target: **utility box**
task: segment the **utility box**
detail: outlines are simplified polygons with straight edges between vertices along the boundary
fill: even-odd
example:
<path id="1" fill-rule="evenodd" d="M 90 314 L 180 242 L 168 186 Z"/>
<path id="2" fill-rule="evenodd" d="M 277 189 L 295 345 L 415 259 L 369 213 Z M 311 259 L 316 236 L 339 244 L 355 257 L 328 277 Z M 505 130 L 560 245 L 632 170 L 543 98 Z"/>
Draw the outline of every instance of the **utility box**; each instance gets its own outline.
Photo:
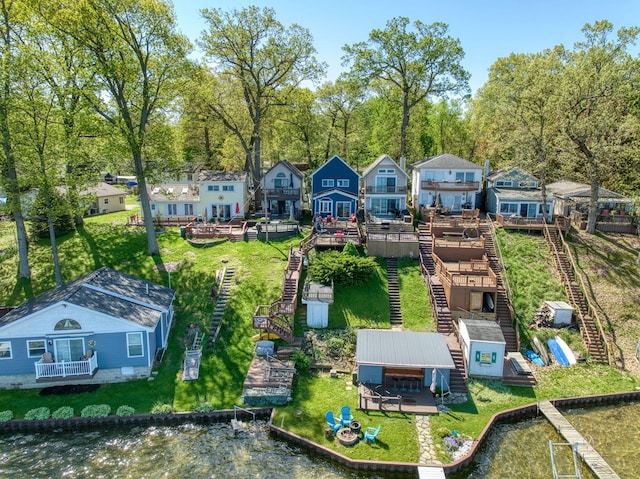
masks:
<path id="1" fill-rule="evenodd" d="M 559 301 L 545 301 L 545 304 L 550 310 L 554 325 L 566 325 L 571 324 L 572 320 L 573 312 L 574 308 L 565 302 Z"/>

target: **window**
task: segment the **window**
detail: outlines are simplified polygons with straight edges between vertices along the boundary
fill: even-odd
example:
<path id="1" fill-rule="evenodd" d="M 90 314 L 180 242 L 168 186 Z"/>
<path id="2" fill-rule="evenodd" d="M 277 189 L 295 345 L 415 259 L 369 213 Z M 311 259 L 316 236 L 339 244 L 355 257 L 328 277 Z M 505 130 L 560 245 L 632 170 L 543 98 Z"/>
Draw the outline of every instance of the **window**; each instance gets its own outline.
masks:
<path id="1" fill-rule="evenodd" d="M 124 204 L 124 199 L 123 197 L 119 197 L 119 202 L 120 204 Z"/>
<path id="2" fill-rule="evenodd" d="M 127 333 L 127 343 L 128 357 L 143 357 L 143 348 L 142 333 L 137 332 L 135 333 Z"/>
<path id="3" fill-rule="evenodd" d="M 456 172 L 455 175 L 455 180 L 458 181 L 464 181 L 465 175 L 465 173 L 463 172 Z"/>
<path id="4" fill-rule="evenodd" d="M 336 185 L 337 183 L 337 187 L 342 187 L 346 188 L 349 187 L 349 180 L 347 179 L 338 179 Z"/>
<path id="5" fill-rule="evenodd" d="M 222 191 L 233 192 L 235 190 L 234 185 L 223 185 Z"/>
<path id="6" fill-rule="evenodd" d="M 512 186 L 512 182 L 510 181 L 497 181 L 496 184 L 497 187 L 510 187 Z"/>
<path id="7" fill-rule="evenodd" d="M 177 215 L 177 204 L 167 204 L 167 214 L 170 215 Z"/>
<path id="8" fill-rule="evenodd" d="M 155 204 L 151 204 L 151 210 L 156 210 L 156 206 Z"/>
<path id="9" fill-rule="evenodd" d="M 378 170 L 378 174 L 392 174 L 394 173 L 394 169 L 392 168 L 379 168 Z"/>
<path id="10" fill-rule="evenodd" d="M 505 214 L 512 214 L 514 215 L 518 213 L 518 204 L 516 203 L 501 203 L 500 206 L 500 213 Z"/>
<path id="11" fill-rule="evenodd" d="M 60 331 L 75 330 L 81 329 L 81 327 L 77 321 L 72 319 L 65 319 L 58 321 L 54 327 L 55 332 L 56 331 Z"/>
<path id="12" fill-rule="evenodd" d="M 331 214 L 332 212 L 332 201 L 330 200 L 321 200 L 320 203 L 320 213 L 327 213 Z"/>
<path id="13" fill-rule="evenodd" d="M 469 172 L 465 173 L 465 181 L 470 182 L 474 182 L 475 180 L 475 173 L 473 172 Z"/>
<path id="14" fill-rule="evenodd" d="M 218 185 L 213 185 L 213 191 L 218 191 L 220 190 L 220 186 Z"/>
<path id="15" fill-rule="evenodd" d="M 207 185 L 207 191 L 213 191 L 213 185 Z"/>
<path id="16" fill-rule="evenodd" d="M 109 199 L 107 198 L 104 199 L 104 204 L 109 204 Z"/>
<path id="17" fill-rule="evenodd" d="M 332 179 L 323 179 L 322 182 L 322 187 L 333 187 L 334 185 L 334 180 Z"/>
<path id="18" fill-rule="evenodd" d="M 287 180 L 285 173 L 281 172 L 279 172 L 274 180 L 274 187 L 277 188 L 285 188 L 287 187 L 289 182 Z"/>
<path id="19" fill-rule="evenodd" d="M 4 342 L 0 342 L 0 359 L 11 359 L 12 357 L 11 343 L 7 341 L 2 341 Z"/>
<path id="20" fill-rule="evenodd" d="M 184 214 L 187 215 L 193 215 L 193 204 L 184 204 Z"/>
<path id="21" fill-rule="evenodd" d="M 45 344 L 45 340 L 27 340 L 28 357 L 33 358 L 37 357 L 41 357 L 46 351 Z"/>
<path id="22" fill-rule="evenodd" d="M 193 174 L 190 173 L 186 175 L 187 179 L 187 181 L 193 181 Z"/>

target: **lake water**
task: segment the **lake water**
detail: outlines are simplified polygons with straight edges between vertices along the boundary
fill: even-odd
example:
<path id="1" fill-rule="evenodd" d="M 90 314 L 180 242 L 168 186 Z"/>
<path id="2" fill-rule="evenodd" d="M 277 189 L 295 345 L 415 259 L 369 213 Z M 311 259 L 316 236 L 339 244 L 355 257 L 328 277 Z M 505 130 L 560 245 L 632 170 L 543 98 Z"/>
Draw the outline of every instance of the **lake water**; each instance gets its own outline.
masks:
<path id="1" fill-rule="evenodd" d="M 129 429 L 111 428 L 87 432 L 68 432 L 24 433 L 0 435 L 0 477 L 15 479 L 48 478 L 170 479 L 297 478 L 331 479 L 372 477 L 349 471 L 282 441 L 269 438 L 267 423 L 258 421 L 248 424 L 247 430 L 234 436 L 228 423 L 205 425 L 188 424 L 177 427 L 137 427 Z M 452 479 L 511 479 L 515 478 L 546 479 L 552 478 L 549 441 L 564 442 L 544 417 L 517 423 L 497 426 L 469 469 L 454 475 Z M 563 411 L 567 418 L 586 439 L 592 439 L 594 447 L 623 479 L 637 479 L 640 475 L 640 462 L 637 458 L 640 450 L 640 404 Z M 558 457 L 561 466 L 569 467 L 569 448 L 565 448 L 567 453 Z M 582 478 L 589 479 L 595 477 L 585 465 L 581 465 Z M 561 474 L 569 469 L 560 469 Z"/>

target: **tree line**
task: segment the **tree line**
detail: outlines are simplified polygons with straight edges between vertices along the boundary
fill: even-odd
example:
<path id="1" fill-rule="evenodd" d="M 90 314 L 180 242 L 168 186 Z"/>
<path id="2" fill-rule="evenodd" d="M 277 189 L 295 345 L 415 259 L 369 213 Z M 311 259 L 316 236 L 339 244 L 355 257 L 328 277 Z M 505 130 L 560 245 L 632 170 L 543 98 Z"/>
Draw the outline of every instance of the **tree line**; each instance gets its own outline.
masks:
<path id="1" fill-rule="evenodd" d="M 0 0 L 0 32 L 3 68 L 0 77 L 1 186 L 16 225 L 19 261 L 18 278 L 29 278 L 28 239 L 21 196 L 27 189 L 38 189 L 38 209 L 48 225 L 58 285 L 62 282 L 55 246 L 56 219 L 66 213 L 81 225 L 85 199 L 78 193 L 105 171 L 136 174 L 150 255 L 159 253 L 145 184 L 189 161 L 213 169 L 246 170 L 255 186 L 268 166 L 282 159 L 315 167 L 336 153 L 360 171 L 383 152 L 411 163 L 445 151 L 477 162 L 489 158 L 495 166 L 523 165 L 545 183 L 563 177 L 616 188 L 626 193 L 637 192 L 637 150 L 638 117 L 637 82 L 638 60 L 628 52 L 638 33 L 636 28 L 620 29 L 612 39 L 613 27 L 606 20 L 585 26 L 585 41 L 570 50 L 558 47 L 536 54 L 516 54 L 495 61 L 488 81 L 473 100 L 470 95 L 462 45 L 448 33 L 448 25 L 438 22 L 428 24 L 403 17 L 390 19 L 383 29 L 374 29 L 364 41 L 342 47 L 345 72 L 336 81 L 322 82 L 327 66 L 317 60 L 310 30 L 298 25 L 282 26 L 272 8 L 249 7 L 227 11 L 214 8 L 200 10 L 207 27 L 196 42 L 203 58 L 192 59 L 193 45 L 179 31 L 171 4 L 162 0 Z"/>

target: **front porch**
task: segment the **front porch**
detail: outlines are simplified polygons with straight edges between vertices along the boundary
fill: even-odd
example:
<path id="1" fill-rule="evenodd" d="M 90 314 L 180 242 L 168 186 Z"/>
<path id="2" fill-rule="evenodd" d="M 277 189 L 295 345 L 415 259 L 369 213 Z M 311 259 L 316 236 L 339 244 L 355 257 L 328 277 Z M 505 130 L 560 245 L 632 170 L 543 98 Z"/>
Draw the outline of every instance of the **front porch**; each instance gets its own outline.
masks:
<path id="1" fill-rule="evenodd" d="M 97 356 L 97 352 L 94 352 L 90 357 L 84 360 L 73 361 L 47 362 L 42 358 L 35 363 L 35 377 L 37 383 L 53 381 L 64 381 L 68 377 L 74 377 L 77 379 L 88 379 L 92 378 L 98 369 Z"/>
<path id="2" fill-rule="evenodd" d="M 151 373 L 151 367 L 134 367 L 132 368 L 121 368 L 99 369 L 95 370 L 92 376 L 74 376 L 58 377 L 43 381 L 37 381 L 34 374 L 12 375 L 8 375 L 0 376 L 0 390 L 45 388 L 51 386 L 63 386 L 97 384 L 109 384 L 144 379 L 150 379 Z"/>
<path id="3" fill-rule="evenodd" d="M 361 383 L 358 387 L 358 408 L 367 411 L 376 410 L 374 411 L 397 412 L 415 414 L 437 414 L 438 410 L 434 396 L 428 387 L 419 386 L 419 381 L 411 381 L 406 380 L 403 387 L 401 380 L 398 384 L 384 385 L 378 385 L 367 383 Z"/>

